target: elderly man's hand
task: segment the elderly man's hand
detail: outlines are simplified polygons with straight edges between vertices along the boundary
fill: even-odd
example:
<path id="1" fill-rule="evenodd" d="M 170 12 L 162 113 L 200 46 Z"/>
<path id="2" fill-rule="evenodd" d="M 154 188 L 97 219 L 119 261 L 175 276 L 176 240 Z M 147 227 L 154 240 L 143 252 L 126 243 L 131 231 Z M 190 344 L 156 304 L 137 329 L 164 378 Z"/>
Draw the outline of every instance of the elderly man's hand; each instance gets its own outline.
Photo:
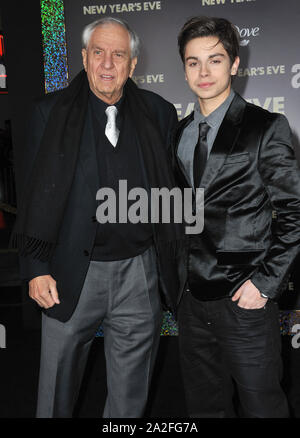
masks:
<path id="1" fill-rule="evenodd" d="M 235 293 L 232 298 L 232 302 L 238 300 L 238 306 L 247 309 L 258 309 L 264 307 L 269 298 L 261 298 L 260 292 L 251 281 L 252 280 L 247 280 Z"/>
<path id="2" fill-rule="evenodd" d="M 32 279 L 29 283 L 29 296 L 38 303 L 38 305 L 46 309 L 52 307 L 56 304 L 60 303 L 56 286 L 56 282 L 51 275 L 42 275 L 44 276 L 39 276 Z"/>

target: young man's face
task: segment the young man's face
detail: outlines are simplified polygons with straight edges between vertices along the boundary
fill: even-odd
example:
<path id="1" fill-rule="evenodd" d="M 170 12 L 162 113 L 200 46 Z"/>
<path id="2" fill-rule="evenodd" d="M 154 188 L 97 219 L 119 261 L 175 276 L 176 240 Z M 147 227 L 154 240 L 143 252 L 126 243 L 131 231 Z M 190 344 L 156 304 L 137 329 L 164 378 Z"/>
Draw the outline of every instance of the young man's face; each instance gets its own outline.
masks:
<path id="1" fill-rule="evenodd" d="M 137 58 L 131 58 L 130 39 L 128 32 L 121 25 L 109 23 L 98 27 L 92 33 L 87 49 L 82 50 L 83 63 L 86 70 L 90 88 L 94 94 L 105 102 L 112 105 L 119 100 L 122 95 L 123 87 L 128 78 L 132 75 L 137 62 Z"/>
<path id="2" fill-rule="evenodd" d="M 185 49 L 185 71 L 186 79 L 190 87 L 198 97 L 200 103 L 206 100 L 213 104 L 220 105 L 228 96 L 230 92 L 231 82 L 231 76 L 236 74 L 239 63 L 239 57 L 236 58 L 232 66 L 228 54 L 216 36 L 209 36 L 195 38 L 188 42 Z"/>

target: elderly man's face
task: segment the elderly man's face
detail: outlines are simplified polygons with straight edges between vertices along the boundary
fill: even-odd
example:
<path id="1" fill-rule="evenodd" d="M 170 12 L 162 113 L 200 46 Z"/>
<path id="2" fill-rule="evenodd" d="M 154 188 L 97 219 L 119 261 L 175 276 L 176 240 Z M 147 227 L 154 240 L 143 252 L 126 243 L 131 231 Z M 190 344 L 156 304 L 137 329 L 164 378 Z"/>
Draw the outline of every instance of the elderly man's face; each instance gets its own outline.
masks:
<path id="1" fill-rule="evenodd" d="M 127 79 L 132 76 L 134 70 L 137 62 L 137 57 L 131 59 L 130 46 L 130 38 L 127 30 L 120 25 L 108 23 L 100 26 L 95 29 L 92 34 L 87 49 L 82 50 L 83 63 L 88 79 L 90 88 L 96 96 L 105 102 L 111 105 L 117 102 L 122 95 L 123 87 Z"/>

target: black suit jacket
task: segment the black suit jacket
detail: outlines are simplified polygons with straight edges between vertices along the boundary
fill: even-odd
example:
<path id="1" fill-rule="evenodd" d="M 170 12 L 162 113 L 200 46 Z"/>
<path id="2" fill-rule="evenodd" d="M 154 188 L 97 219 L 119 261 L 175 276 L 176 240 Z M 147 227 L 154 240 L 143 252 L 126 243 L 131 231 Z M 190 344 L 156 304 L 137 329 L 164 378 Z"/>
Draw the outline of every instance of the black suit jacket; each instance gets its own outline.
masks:
<path id="1" fill-rule="evenodd" d="M 299 250 L 300 242 L 300 173 L 294 154 L 288 122 L 283 115 L 271 113 L 247 102 L 236 94 L 220 127 L 205 169 L 200 186 L 205 189 L 204 212 L 204 229 L 201 234 L 189 237 L 188 273 L 189 277 L 189 288 L 203 299 L 212 299 L 232 295 L 245 280 L 250 278 L 259 291 L 274 299 L 285 287 L 292 264 Z M 193 120 L 193 113 L 180 122 L 175 138 L 173 152 L 173 164 L 179 183 L 183 187 L 189 186 L 182 170 L 182 166 L 177 156 L 177 149 L 183 129 Z M 272 223 L 272 210 L 277 211 L 277 220 Z"/>
<path id="2" fill-rule="evenodd" d="M 44 310 L 47 315 L 66 322 L 71 316 L 78 301 L 88 268 L 97 230 L 96 211 L 96 193 L 99 188 L 97 160 L 91 115 L 88 110 L 81 142 L 79 156 L 72 185 L 59 234 L 58 243 L 50 263 L 44 263 L 29 256 L 20 256 L 21 279 L 29 280 L 40 275 L 51 274 L 56 281 L 60 300 L 60 304 Z M 40 144 L 50 112 L 58 98 L 60 91 L 48 95 L 37 102 L 30 125 L 29 131 L 26 160 L 23 164 L 22 182 L 26 184 L 26 180 L 30 174 L 35 157 L 39 148 Z M 177 116 L 174 106 L 156 94 L 145 90 L 139 90 L 161 135 L 166 147 L 170 144 L 171 136 L 178 123 Z M 163 284 L 161 289 L 165 297 L 165 302 L 172 308 L 172 304 L 168 288 L 169 281 L 163 278 L 165 272 L 160 272 L 160 279 Z"/>

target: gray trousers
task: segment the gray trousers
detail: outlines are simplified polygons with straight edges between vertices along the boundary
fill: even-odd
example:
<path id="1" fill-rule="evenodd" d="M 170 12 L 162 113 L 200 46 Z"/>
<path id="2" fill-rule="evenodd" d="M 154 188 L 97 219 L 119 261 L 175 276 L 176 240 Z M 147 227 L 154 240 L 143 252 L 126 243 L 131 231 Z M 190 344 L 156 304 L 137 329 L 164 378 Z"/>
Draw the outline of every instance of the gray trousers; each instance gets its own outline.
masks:
<path id="1" fill-rule="evenodd" d="M 61 417 L 71 417 L 78 395 L 90 347 L 99 325 L 103 326 L 105 355 L 107 372 L 107 397 L 103 417 L 126 418 L 137 418 L 142 416 L 146 405 L 150 381 L 159 341 L 162 313 L 158 289 L 155 248 L 151 247 L 146 252 L 136 257 L 120 261 L 104 262 L 91 261 L 85 282 L 75 311 L 70 319 L 64 323 L 42 314 L 42 330 L 41 355 L 37 411 L 37 418 Z"/>

